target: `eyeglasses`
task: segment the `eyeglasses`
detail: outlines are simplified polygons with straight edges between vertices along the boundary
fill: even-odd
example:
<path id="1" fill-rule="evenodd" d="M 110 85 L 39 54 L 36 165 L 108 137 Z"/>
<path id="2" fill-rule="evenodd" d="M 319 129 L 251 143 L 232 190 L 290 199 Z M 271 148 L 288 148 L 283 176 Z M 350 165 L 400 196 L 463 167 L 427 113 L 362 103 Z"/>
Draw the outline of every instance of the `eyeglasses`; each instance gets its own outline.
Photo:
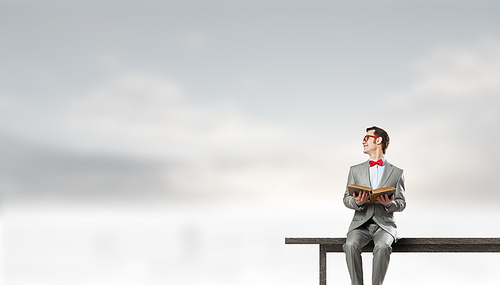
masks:
<path id="1" fill-rule="evenodd" d="M 367 142 L 370 137 L 372 137 L 376 139 L 376 138 L 380 138 L 379 137 L 372 135 L 365 135 L 364 139 L 363 137 L 363 142 Z"/>

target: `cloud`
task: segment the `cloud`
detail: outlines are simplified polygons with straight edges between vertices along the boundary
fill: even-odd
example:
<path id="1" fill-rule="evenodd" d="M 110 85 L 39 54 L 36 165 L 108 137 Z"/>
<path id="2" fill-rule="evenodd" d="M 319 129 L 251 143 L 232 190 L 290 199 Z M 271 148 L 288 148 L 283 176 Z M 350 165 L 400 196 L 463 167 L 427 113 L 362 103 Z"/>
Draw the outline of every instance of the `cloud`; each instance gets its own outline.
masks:
<path id="1" fill-rule="evenodd" d="M 324 190 L 333 172 L 326 158 L 307 148 L 296 152 L 287 148 L 300 131 L 271 121 L 262 121 L 243 112 L 235 103 L 213 102 L 206 104 L 196 104 L 189 101 L 183 88 L 178 84 L 159 76 L 135 73 L 122 75 L 93 90 L 83 97 L 68 104 L 66 111 L 61 115 L 64 129 L 71 143 L 71 148 L 78 153 L 79 149 L 91 149 L 95 159 L 73 160 L 73 166 L 82 164 L 98 166 L 100 159 L 94 154 L 101 152 L 119 157 L 133 157 L 138 162 L 145 157 L 144 165 L 148 166 L 152 160 L 162 162 L 150 167 L 137 166 L 126 172 L 119 167 L 119 161 L 113 163 L 98 176 L 99 171 L 94 171 L 92 175 L 84 171 L 72 171 L 73 179 L 79 181 L 78 175 L 87 176 L 83 181 L 94 189 L 113 188 L 107 191 L 112 193 L 124 183 L 132 185 L 128 189 L 134 193 L 145 191 L 158 195 L 155 188 L 167 195 L 193 198 L 237 196 L 256 196 L 276 193 Z M 65 168 L 64 164 L 57 164 L 51 175 L 67 182 L 68 176 L 61 177 L 58 173 Z M 131 179 L 147 185 L 145 189 L 141 189 L 137 183 L 129 183 Z M 144 183 L 149 178 L 152 183 Z"/>
<path id="2" fill-rule="evenodd" d="M 177 161 L 167 161 L 140 159 L 120 155 L 96 153 L 92 154 L 77 153 L 52 147 L 42 146 L 0 135 L 0 154 L 3 158 L 0 162 L 1 193 L 4 198 L 18 197 L 32 199 L 81 200 L 119 199 L 165 197 L 178 195 L 170 183 L 164 179 L 163 174 L 166 170 L 176 168 Z"/>
<path id="3" fill-rule="evenodd" d="M 500 40 L 494 39 L 485 39 L 466 47 L 441 47 L 436 49 L 427 59 L 417 63 L 416 67 L 420 77 L 414 85 L 414 92 L 422 96 L 433 96 L 440 95 L 450 99 L 455 98 L 473 98 L 477 96 L 482 96 L 500 90 L 500 68 Z"/>
<path id="4" fill-rule="evenodd" d="M 392 103 L 394 106 L 405 107 L 421 102 L 440 102 L 444 101 L 461 103 L 464 100 L 468 100 L 482 98 L 498 98 L 498 96 L 491 96 L 500 90 L 500 82 L 497 80 L 500 76 L 500 40 L 492 38 L 487 38 L 474 42 L 467 46 L 441 46 L 436 48 L 426 57 L 415 62 L 414 66 L 415 78 L 408 89 L 396 92 L 390 96 L 388 103 Z"/>
<path id="5" fill-rule="evenodd" d="M 265 153 L 258 155 L 248 155 L 240 154 L 213 156 L 203 159 L 192 161 L 165 173 L 165 177 L 173 187 L 189 195 L 199 195 L 192 198 L 201 198 L 209 195 L 214 197 L 231 198 L 272 198 L 277 196 L 284 197 L 291 195 L 314 194 L 318 195 L 331 194 L 333 188 L 341 191 L 338 196 L 343 192 L 342 185 L 338 188 L 335 180 L 340 177 L 340 181 L 345 182 L 348 168 L 338 169 L 342 166 L 334 164 L 332 158 L 328 155 L 319 156 L 307 150 L 301 152 L 291 153 L 283 152 Z"/>
<path id="6" fill-rule="evenodd" d="M 54 109 L 50 116 L 39 123 L 41 136 L 35 135 L 35 139 L 11 141 L 7 138 L 0 138 L 0 143 L 4 143 L 4 163 L 0 165 L 5 170 L 4 189 L 9 195 L 72 199 L 86 198 L 99 200 L 111 197 L 179 197 L 201 199 L 208 197 L 247 197 L 285 195 L 292 193 L 328 192 L 335 177 L 341 174 L 341 181 L 345 180 L 345 171 L 338 169 L 342 164 L 330 164 L 333 152 L 323 152 L 325 145 L 314 140 L 314 134 L 303 127 L 291 126 L 250 116 L 234 103 L 217 101 L 201 104 L 191 102 L 181 85 L 158 75 L 134 73 L 128 73 L 116 77 L 101 85 L 96 87 L 80 98 L 70 98 L 62 112 Z"/>
<path id="7" fill-rule="evenodd" d="M 253 143 L 262 145 L 281 137 L 281 130 L 279 126 L 248 117 L 236 104 L 229 102 L 214 102 L 202 105 L 189 102 L 185 97 L 183 88 L 178 84 L 158 76 L 141 74 L 125 74 L 92 91 L 82 99 L 72 102 L 64 115 L 66 128 L 73 136 L 97 142 L 104 145 L 113 145 L 113 149 L 140 154 L 153 155 L 170 155 L 179 151 L 185 153 L 202 150 L 215 150 L 221 147 L 230 148 L 251 147 Z"/>

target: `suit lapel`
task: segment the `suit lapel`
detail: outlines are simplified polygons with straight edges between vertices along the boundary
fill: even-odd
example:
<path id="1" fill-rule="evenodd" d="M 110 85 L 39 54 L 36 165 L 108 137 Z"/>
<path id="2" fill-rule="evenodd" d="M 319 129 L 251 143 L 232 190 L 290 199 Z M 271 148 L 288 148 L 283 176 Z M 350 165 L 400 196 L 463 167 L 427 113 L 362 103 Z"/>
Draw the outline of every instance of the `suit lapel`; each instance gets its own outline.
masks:
<path id="1" fill-rule="evenodd" d="M 385 165 L 383 174 L 379 183 L 377 187 L 377 188 L 381 188 L 384 187 L 385 184 L 389 178 L 392 173 L 394 169 L 392 165 L 388 162 L 386 160 L 386 165 Z"/>
<path id="2" fill-rule="evenodd" d="M 361 176 L 363 180 L 363 181 L 367 187 L 371 187 L 371 185 L 369 175 L 369 163 L 367 160 L 367 162 L 362 164 L 361 167 Z"/>

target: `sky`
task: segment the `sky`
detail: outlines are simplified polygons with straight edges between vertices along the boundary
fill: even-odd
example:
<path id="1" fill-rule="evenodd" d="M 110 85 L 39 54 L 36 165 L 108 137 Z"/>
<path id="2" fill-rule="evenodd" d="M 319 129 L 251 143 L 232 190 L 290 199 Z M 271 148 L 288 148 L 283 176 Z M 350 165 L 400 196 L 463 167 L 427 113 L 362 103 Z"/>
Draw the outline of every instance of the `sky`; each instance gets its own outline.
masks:
<path id="1" fill-rule="evenodd" d="M 307 246 L 284 245 L 284 237 L 344 237 L 353 212 L 341 204 L 349 166 L 368 160 L 360 145 L 366 128 L 375 125 L 384 128 L 392 138 L 385 158 L 405 171 L 408 208 L 397 215 L 400 237 L 498 237 L 499 194 L 495 168 L 500 156 L 494 145 L 500 138 L 500 34 L 499 3 L 492 1 L 226 1 L 78 1 L 42 1 L 20 0 L 0 2 L 0 135 L 1 255 L 0 278 L 4 284 L 251 284 L 295 284 L 317 281 L 317 250 Z M 491 279 L 500 262 L 500 254 L 394 255 L 386 284 L 410 275 L 411 282 L 468 284 L 479 280 L 464 269 L 484 264 L 484 281 Z M 348 283 L 347 270 L 341 255 L 329 256 L 329 277 Z M 408 270 L 410 265 L 430 273 L 427 278 Z M 367 280 L 370 258 L 365 258 Z"/>

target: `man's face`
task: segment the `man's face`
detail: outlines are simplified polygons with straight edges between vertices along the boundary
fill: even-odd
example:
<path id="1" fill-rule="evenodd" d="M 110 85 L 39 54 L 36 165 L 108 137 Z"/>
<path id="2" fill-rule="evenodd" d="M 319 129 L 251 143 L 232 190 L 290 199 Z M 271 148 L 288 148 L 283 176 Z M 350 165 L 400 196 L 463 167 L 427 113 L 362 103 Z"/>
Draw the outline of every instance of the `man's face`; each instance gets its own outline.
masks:
<path id="1" fill-rule="evenodd" d="M 375 136 L 374 131 L 375 133 L 375 130 L 371 130 L 367 132 L 362 144 L 363 144 L 363 151 L 365 154 L 369 154 L 375 151 L 375 150 L 380 146 L 376 144 L 376 138 L 370 136 Z"/>

